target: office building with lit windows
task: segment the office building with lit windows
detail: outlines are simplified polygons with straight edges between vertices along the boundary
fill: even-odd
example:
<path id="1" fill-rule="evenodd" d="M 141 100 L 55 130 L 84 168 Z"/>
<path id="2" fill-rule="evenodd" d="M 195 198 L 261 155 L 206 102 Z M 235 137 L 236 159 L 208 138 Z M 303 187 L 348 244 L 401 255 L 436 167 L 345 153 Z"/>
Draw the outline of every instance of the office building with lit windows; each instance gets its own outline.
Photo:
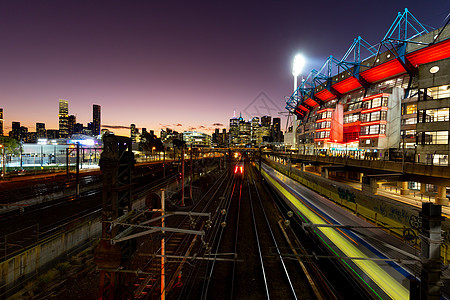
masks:
<path id="1" fill-rule="evenodd" d="M 419 66 L 418 83 L 418 99 L 415 110 L 417 117 L 416 131 L 417 141 L 417 162 L 436 165 L 449 165 L 450 143 L 449 143 L 450 121 L 449 123 L 450 109 L 450 58 L 432 62 Z"/>
<path id="2" fill-rule="evenodd" d="M 183 139 L 187 146 L 207 147 L 211 146 L 211 136 L 207 134 L 199 132 L 193 131 L 186 131 L 182 133 Z"/>
<path id="3" fill-rule="evenodd" d="M 59 121 L 59 137 L 62 138 L 67 138 L 69 135 L 69 125 L 68 100 L 60 99 L 59 102 L 59 115 L 58 113 Z"/>
<path id="4" fill-rule="evenodd" d="M 46 128 L 45 127 L 45 123 L 41 123 L 37 122 L 36 125 L 36 134 L 37 138 L 47 138 Z"/>
<path id="5" fill-rule="evenodd" d="M 96 135 L 100 135 L 101 129 L 101 106 L 99 105 L 94 104 L 93 107 L 93 120 L 92 122 L 93 126 L 92 130 L 92 134 L 96 136 Z"/>

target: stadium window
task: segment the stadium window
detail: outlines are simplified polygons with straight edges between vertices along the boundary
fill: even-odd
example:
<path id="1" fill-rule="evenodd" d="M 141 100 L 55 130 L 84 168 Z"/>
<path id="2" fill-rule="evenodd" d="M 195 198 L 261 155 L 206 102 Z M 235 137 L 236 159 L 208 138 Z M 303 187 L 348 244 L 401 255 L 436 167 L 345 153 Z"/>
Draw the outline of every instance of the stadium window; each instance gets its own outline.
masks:
<path id="1" fill-rule="evenodd" d="M 410 104 L 406 106 L 406 114 L 413 114 L 417 113 L 417 104 Z"/>
<path id="2" fill-rule="evenodd" d="M 381 98 L 374 98 L 372 101 L 372 108 L 379 107 L 381 106 Z"/>

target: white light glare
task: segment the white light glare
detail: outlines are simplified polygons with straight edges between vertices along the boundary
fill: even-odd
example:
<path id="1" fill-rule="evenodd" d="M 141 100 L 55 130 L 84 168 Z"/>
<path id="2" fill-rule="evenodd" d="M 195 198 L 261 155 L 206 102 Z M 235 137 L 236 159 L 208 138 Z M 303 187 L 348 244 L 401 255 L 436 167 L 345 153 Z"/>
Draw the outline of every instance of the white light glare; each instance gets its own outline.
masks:
<path id="1" fill-rule="evenodd" d="M 303 56 L 304 55 L 298 54 L 294 57 L 293 67 L 292 72 L 293 76 L 298 76 L 301 72 L 305 64 L 305 60 Z"/>

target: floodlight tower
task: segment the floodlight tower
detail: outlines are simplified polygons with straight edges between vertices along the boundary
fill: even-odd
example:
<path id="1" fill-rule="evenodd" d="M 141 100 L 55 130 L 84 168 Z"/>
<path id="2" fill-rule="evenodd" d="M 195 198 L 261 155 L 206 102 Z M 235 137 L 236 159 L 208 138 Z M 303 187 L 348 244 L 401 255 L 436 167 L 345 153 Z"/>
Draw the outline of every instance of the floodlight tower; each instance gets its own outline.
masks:
<path id="1" fill-rule="evenodd" d="M 305 64 L 305 60 L 302 54 L 297 54 L 294 58 L 292 73 L 294 77 L 294 89 L 295 97 L 298 97 L 298 93 L 297 89 L 298 85 L 297 82 L 299 74 L 300 75 Z M 296 138 L 297 132 L 297 118 L 294 112 L 293 121 L 293 146 L 295 150 L 296 148 L 296 144 L 297 136 Z"/>

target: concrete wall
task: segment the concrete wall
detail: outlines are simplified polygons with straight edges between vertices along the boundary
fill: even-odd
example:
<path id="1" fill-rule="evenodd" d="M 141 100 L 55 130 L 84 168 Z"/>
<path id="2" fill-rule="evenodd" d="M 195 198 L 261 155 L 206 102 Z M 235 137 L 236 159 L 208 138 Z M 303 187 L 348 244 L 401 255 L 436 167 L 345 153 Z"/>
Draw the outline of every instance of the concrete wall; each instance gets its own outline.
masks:
<path id="1" fill-rule="evenodd" d="M 57 235 L 48 239 L 33 247 L 28 249 L 21 253 L 0 263 L 0 280 L 2 295 L 10 289 L 32 277 L 42 271 L 50 268 L 55 261 L 62 258 L 66 258 L 67 254 L 71 252 L 95 238 L 100 237 L 101 231 L 101 225 L 100 218 L 82 224 L 66 232 Z"/>
<path id="2" fill-rule="evenodd" d="M 401 101 L 404 97 L 404 90 L 395 86 L 392 90 L 388 100 L 388 112 L 386 130 L 387 136 L 383 145 L 379 144 L 379 148 L 387 149 L 392 148 L 398 148 L 400 142 L 401 114 Z"/>

